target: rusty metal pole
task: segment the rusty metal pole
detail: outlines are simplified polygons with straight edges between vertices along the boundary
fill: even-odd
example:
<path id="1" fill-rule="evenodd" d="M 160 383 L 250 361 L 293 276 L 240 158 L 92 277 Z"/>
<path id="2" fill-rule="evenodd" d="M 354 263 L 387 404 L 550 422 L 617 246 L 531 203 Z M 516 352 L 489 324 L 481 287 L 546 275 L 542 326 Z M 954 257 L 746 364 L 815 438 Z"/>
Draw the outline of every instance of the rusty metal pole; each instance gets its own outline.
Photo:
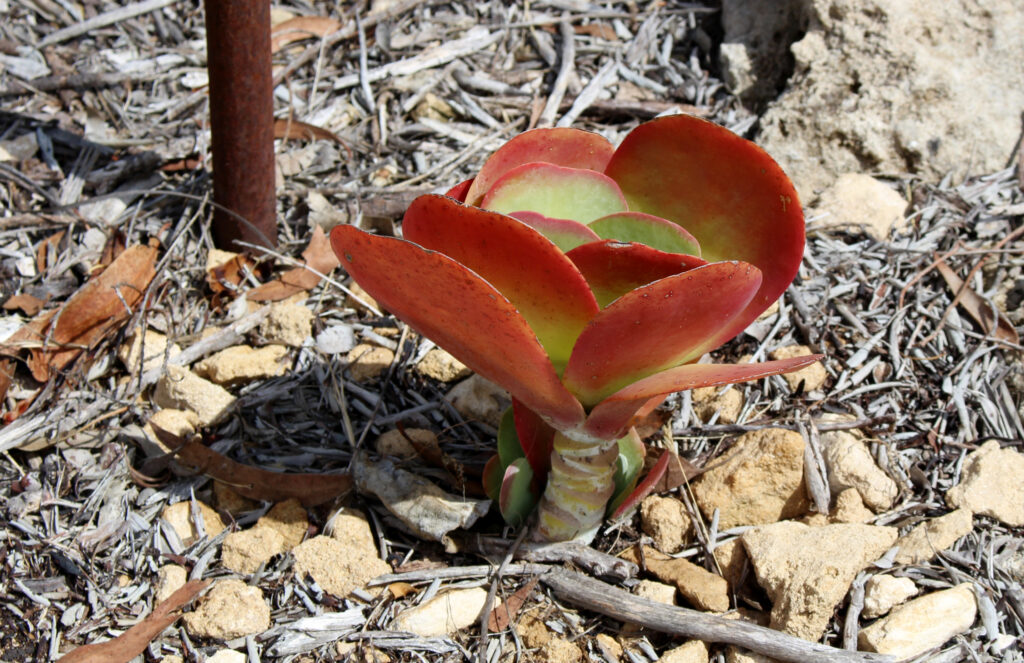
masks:
<path id="1" fill-rule="evenodd" d="M 220 209 L 215 209 L 213 221 L 214 240 L 219 249 L 240 250 L 234 242 L 239 240 L 272 248 L 277 244 L 273 139 L 272 57 L 270 42 L 270 0 L 204 0 L 206 19 L 213 170 L 214 201 L 245 219 L 247 223 Z"/>

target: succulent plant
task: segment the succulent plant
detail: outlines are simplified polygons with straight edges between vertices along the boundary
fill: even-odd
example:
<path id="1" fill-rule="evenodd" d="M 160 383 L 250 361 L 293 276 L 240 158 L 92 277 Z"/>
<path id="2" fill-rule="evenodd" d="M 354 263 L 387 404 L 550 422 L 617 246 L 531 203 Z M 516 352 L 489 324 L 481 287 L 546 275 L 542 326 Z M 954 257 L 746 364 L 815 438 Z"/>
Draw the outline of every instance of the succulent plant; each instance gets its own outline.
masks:
<path id="1" fill-rule="evenodd" d="M 330 241 L 346 270 L 381 305 L 485 377 L 507 389 L 514 401 L 499 430 L 498 453 L 485 470 L 485 485 L 509 522 L 524 521 L 539 503 L 536 532 L 539 539 L 591 539 L 608 512 L 629 510 L 651 486 L 652 478 L 636 488 L 645 448 L 630 423 L 675 391 L 746 381 L 794 370 L 819 359 L 816 355 L 756 364 L 699 364 L 695 361 L 738 334 L 783 293 L 796 274 L 804 246 L 804 220 L 794 187 L 778 165 L 761 149 L 716 124 L 678 114 L 643 123 L 628 134 L 617 149 L 601 135 L 569 128 L 535 129 L 516 136 L 491 155 L 477 176 L 442 195 L 423 195 L 412 202 L 403 219 L 403 239 L 373 235 L 348 225 L 334 228 Z"/>

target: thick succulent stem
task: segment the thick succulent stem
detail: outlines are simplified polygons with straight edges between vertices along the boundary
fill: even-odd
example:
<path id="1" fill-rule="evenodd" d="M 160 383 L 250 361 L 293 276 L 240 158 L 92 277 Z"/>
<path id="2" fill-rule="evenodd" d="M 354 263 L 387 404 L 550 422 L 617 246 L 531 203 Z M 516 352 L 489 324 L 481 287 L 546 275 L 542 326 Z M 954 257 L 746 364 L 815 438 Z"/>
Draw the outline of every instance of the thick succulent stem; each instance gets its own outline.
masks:
<path id="1" fill-rule="evenodd" d="M 557 432 L 554 438 L 550 469 L 544 494 L 539 505 L 537 531 L 538 538 L 553 541 L 578 540 L 589 544 L 604 519 L 607 503 L 614 491 L 614 475 L 619 451 L 617 441 L 600 439 L 574 432 Z"/>

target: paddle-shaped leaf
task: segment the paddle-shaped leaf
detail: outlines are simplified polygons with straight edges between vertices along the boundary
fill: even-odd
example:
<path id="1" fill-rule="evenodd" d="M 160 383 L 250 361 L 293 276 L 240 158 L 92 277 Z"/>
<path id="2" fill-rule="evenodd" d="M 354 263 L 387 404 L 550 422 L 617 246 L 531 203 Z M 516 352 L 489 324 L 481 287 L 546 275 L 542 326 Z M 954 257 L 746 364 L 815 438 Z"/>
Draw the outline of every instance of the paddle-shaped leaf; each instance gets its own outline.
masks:
<path id="1" fill-rule="evenodd" d="M 730 323 L 746 306 L 760 285 L 760 273 L 752 265 L 738 262 L 720 262 L 706 265 L 656 281 L 627 293 L 602 310 L 586 327 L 577 342 L 563 377 L 564 384 L 587 406 L 593 405 L 622 388 L 655 373 L 693 360 L 731 338 Z"/>
<path id="2" fill-rule="evenodd" d="M 533 211 L 552 218 L 568 219 L 586 224 L 596 219 L 613 213 L 627 211 L 626 203 L 616 183 L 610 178 L 596 171 L 570 168 L 544 163 L 530 163 L 515 168 L 503 175 L 487 192 L 481 200 L 481 207 L 505 214 L 521 211 Z"/>
<path id="3" fill-rule="evenodd" d="M 601 238 L 618 240 L 622 242 L 637 242 L 668 253 L 677 253 L 701 256 L 699 242 L 688 232 L 678 224 L 661 218 L 640 212 L 621 212 L 596 219 L 587 226 Z"/>
<path id="4" fill-rule="evenodd" d="M 500 511 L 505 521 L 514 527 L 522 524 L 532 511 L 537 502 L 537 498 L 532 492 L 533 472 L 525 458 L 519 458 L 506 468 L 502 482 L 498 502 Z"/>
<path id="5" fill-rule="evenodd" d="M 743 313 L 733 320 L 726 333 L 729 338 L 743 329 L 782 294 L 797 272 L 804 248 L 804 221 L 795 188 L 774 160 L 756 145 L 711 122 L 685 115 L 674 115 L 646 122 L 629 133 L 616 151 L 605 172 L 619 184 L 632 211 L 644 212 L 679 223 L 699 240 L 703 257 L 709 261 L 741 260 L 756 266 L 763 273 L 762 285 Z"/>
<path id="6" fill-rule="evenodd" d="M 540 128 L 521 133 L 511 139 L 489 157 L 462 199 L 476 205 L 481 197 L 507 172 L 526 163 L 541 162 L 572 168 L 585 169 L 603 172 L 614 151 L 614 147 L 608 140 L 597 134 L 570 128 Z"/>
<path id="7" fill-rule="evenodd" d="M 603 308 L 621 296 L 641 286 L 706 264 L 704 260 L 691 255 L 666 253 L 642 244 L 621 242 L 616 240 L 606 240 L 585 244 L 569 251 L 567 255 L 581 272 L 593 292 L 598 304 Z"/>
<path id="8" fill-rule="evenodd" d="M 473 370 L 504 387 L 515 397 L 556 426 L 572 426 L 582 421 L 583 413 L 580 404 L 562 385 L 545 351 L 522 316 L 503 295 L 473 272 L 444 255 L 424 249 L 408 241 L 372 235 L 351 226 L 338 226 L 331 231 L 332 245 L 344 267 L 360 284 L 382 306 L 440 345 Z"/>
<path id="9" fill-rule="evenodd" d="M 795 370 L 811 364 L 821 359 L 823 355 L 809 355 L 754 364 L 688 364 L 657 373 L 632 384 L 609 396 L 595 406 L 589 414 L 584 429 L 588 433 L 603 440 L 620 436 L 629 424 L 635 412 L 653 399 L 675 392 L 704 387 L 713 387 L 754 380 Z"/>
<path id="10" fill-rule="evenodd" d="M 586 225 L 573 220 L 550 218 L 536 212 L 524 211 L 518 211 L 510 214 L 510 215 L 536 230 L 553 242 L 563 252 L 567 252 L 583 244 L 597 241 L 601 239 L 595 232 Z"/>
<path id="11" fill-rule="evenodd" d="M 609 502 L 609 513 L 629 495 L 633 490 L 643 466 L 646 453 L 646 449 L 636 430 L 631 427 L 626 435 L 618 440 L 618 457 L 616 461 L 616 467 L 613 479 L 615 490 Z"/>
<path id="12" fill-rule="evenodd" d="M 543 235 L 512 217 L 464 205 L 450 198 L 437 195 L 424 195 L 413 201 L 403 218 L 403 233 L 405 238 L 425 248 L 440 252 L 476 273 L 511 301 L 544 346 L 557 372 L 562 370 L 583 327 L 598 312 L 598 306 L 583 276 L 562 251 Z"/>

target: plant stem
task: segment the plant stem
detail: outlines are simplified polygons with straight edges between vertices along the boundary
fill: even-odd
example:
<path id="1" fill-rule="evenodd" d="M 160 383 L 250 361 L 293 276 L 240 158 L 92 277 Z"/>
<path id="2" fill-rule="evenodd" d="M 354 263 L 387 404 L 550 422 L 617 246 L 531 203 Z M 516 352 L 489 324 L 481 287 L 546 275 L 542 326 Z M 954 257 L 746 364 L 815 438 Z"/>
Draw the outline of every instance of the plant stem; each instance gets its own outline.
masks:
<path id="1" fill-rule="evenodd" d="M 619 451 L 617 440 L 603 440 L 563 431 L 554 436 L 550 470 L 544 494 L 539 505 L 537 531 L 538 538 L 551 541 L 575 540 L 590 543 L 604 519 L 607 503 L 614 491 L 614 474 Z"/>

